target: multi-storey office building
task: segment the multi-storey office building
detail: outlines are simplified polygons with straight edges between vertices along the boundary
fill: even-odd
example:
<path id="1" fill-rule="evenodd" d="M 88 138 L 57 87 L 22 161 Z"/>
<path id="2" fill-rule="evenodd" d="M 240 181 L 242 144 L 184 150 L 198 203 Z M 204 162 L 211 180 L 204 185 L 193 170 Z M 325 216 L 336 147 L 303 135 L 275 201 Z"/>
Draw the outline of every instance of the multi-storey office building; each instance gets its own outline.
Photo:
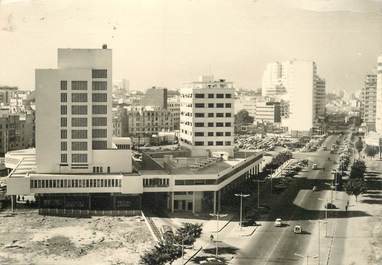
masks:
<path id="1" fill-rule="evenodd" d="M 167 109 L 167 105 L 168 93 L 167 88 L 164 88 L 156 87 L 155 86 L 151 88 L 146 90 L 145 94 L 142 99 L 142 102 L 141 100 L 143 106 L 150 106 L 163 109 Z"/>
<path id="2" fill-rule="evenodd" d="M 264 123 L 281 123 L 281 107 L 279 102 L 278 102 L 257 101 L 256 100 L 255 108 L 256 112 L 255 113 L 255 121 L 259 123 L 259 122 Z"/>
<path id="3" fill-rule="evenodd" d="M 225 153 L 229 156 L 233 156 L 234 138 L 234 90 L 232 82 L 228 82 L 223 79 L 213 81 L 213 77 L 207 76 L 203 76 L 199 81 L 187 83 L 181 91 L 181 111 L 180 134 L 180 144 L 190 149 L 193 155 L 206 155 L 206 152 L 219 153 Z"/>
<path id="4" fill-rule="evenodd" d="M 382 134 L 382 55 L 378 57 L 377 66 L 377 87 L 376 96 L 377 100 L 376 105 L 376 131 L 380 134 Z"/>
<path id="5" fill-rule="evenodd" d="M 361 117 L 363 121 L 366 125 L 369 131 L 375 131 L 376 125 L 376 106 L 377 98 L 376 100 L 377 82 L 377 75 L 375 74 L 367 74 L 365 78 L 364 85 L 362 88 L 361 93 L 361 104 L 360 109 L 361 113 Z"/>

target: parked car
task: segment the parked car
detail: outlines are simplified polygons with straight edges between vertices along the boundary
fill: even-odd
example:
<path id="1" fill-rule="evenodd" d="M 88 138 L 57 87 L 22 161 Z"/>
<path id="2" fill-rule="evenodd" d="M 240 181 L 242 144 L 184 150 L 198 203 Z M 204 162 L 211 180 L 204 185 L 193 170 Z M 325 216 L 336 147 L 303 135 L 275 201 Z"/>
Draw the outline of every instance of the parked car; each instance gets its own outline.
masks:
<path id="1" fill-rule="evenodd" d="M 281 227 L 283 225 L 282 220 L 281 218 L 277 218 L 274 223 L 274 226 L 277 227 Z"/>
<path id="2" fill-rule="evenodd" d="M 332 203 L 328 202 L 325 206 L 326 209 L 336 209 L 337 207 Z"/>

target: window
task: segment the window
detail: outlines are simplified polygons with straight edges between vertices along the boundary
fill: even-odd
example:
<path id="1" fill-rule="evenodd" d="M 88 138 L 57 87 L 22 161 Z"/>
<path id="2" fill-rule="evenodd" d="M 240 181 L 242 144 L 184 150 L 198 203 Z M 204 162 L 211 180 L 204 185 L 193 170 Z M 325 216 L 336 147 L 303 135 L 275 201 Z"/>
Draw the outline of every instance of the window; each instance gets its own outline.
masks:
<path id="1" fill-rule="evenodd" d="M 61 163 L 67 163 L 67 154 L 61 154 Z"/>
<path id="2" fill-rule="evenodd" d="M 223 127 L 223 123 L 221 122 L 217 122 L 216 125 L 216 127 Z"/>
<path id="3" fill-rule="evenodd" d="M 231 113 L 227 113 L 226 112 L 225 117 L 231 117 Z"/>
<path id="4" fill-rule="evenodd" d="M 208 117 L 211 118 L 212 117 L 213 118 L 214 117 L 214 113 L 208 113 Z"/>
<path id="5" fill-rule="evenodd" d="M 95 126 L 106 126 L 107 124 L 107 118 L 105 117 L 93 117 L 92 120 L 92 125 Z"/>
<path id="6" fill-rule="evenodd" d="M 60 84 L 61 88 L 61 90 L 67 90 L 67 81 L 65 80 L 61 80 Z"/>
<path id="7" fill-rule="evenodd" d="M 86 115 L 87 113 L 87 105 L 73 105 L 72 108 L 72 114 L 75 115 Z"/>
<path id="8" fill-rule="evenodd" d="M 208 136 L 211 136 L 209 137 L 214 136 L 214 133 L 212 132 L 208 132 Z"/>
<path id="9" fill-rule="evenodd" d="M 199 122 L 195 123 L 195 127 L 204 127 L 204 123 L 197 123 Z"/>
<path id="10" fill-rule="evenodd" d="M 67 149 L 67 142 L 61 142 L 61 149 L 62 151 L 66 151 Z"/>
<path id="11" fill-rule="evenodd" d="M 208 145 L 211 146 L 213 146 L 213 141 L 208 141 Z"/>
<path id="12" fill-rule="evenodd" d="M 92 149 L 96 150 L 99 149 L 107 149 L 107 141 L 92 141 Z"/>
<path id="13" fill-rule="evenodd" d="M 88 102 L 88 94 L 86 93 L 72 93 L 72 102 Z"/>
<path id="14" fill-rule="evenodd" d="M 72 163 L 87 163 L 87 154 L 72 154 Z"/>
<path id="15" fill-rule="evenodd" d="M 73 90 L 87 90 L 87 81 L 72 81 L 71 84 L 72 87 L 70 88 Z"/>
<path id="16" fill-rule="evenodd" d="M 224 98 L 224 94 L 216 94 L 216 98 Z"/>
<path id="17" fill-rule="evenodd" d="M 204 142 L 200 141 L 196 141 L 195 144 L 195 146 L 203 146 L 204 144 Z"/>
<path id="18" fill-rule="evenodd" d="M 232 94 L 225 94 L 225 98 L 232 98 Z"/>
<path id="19" fill-rule="evenodd" d="M 61 115 L 66 115 L 67 113 L 67 106 L 66 105 L 62 105 L 61 108 Z"/>
<path id="20" fill-rule="evenodd" d="M 208 125 L 208 127 L 214 127 L 214 123 L 213 122 L 209 122 Z"/>
<path id="21" fill-rule="evenodd" d="M 203 94 L 195 94 L 195 98 L 203 98 L 206 96 Z"/>
<path id="22" fill-rule="evenodd" d="M 61 127 L 66 127 L 67 125 L 67 118 L 63 117 L 61 119 Z"/>
<path id="23" fill-rule="evenodd" d="M 61 139 L 67 139 L 67 130 L 61 130 Z"/>
<path id="24" fill-rule="evenodd" d="M 92 106 L 92 114 L 107 114 L 107 106 L 105 105 L 96 105 Z"/>
<path id="25" fill-rule="evenodd" d="M 204 117 L 204 113 L 195 113 L 195 117 L 199 118 L 200 117 Z"/>
<path id="26" fill-rule="evenodd" d="M 87 130 L 72 130 L 72 139 L 86 139 L 87 137 Z"/>
<path id="27" fill-rule="evenodd" d="M 231 142 L 230 141 L 226 141 L 225 144 L 227 146 L 231 146 Z"/>
<path id="28" fill-rule="evenodd" d="M 204 103 L 195 103 L 195 108 L 204 108 L 205 104 L 204 106 Z"/>
<path id="29" fill-rule="evenodd" d="M 214 108 L 214 104 L 212 103 L 208 103 L 208 108 Z"/>
<path id="30" fill-rule="evenodd" d="M 214 94 L 208 94 L 208 98 L 214 98 Z"/>
<path id="31" fill-rule="evenodd" d="M 225 125 L 225 127 L 231 127 L 231 123 L 230 122 L 226 122 Z"/>
<path id="32" fill-rule="evenodd" d="M 218 108 L 224 108 L 224 103 L 217 103 L 216 106 Z"/>
<path id="33" fill-rule="evenodd" d="M 218 137 L 223 136 L 223 132 L 216 132 L 216 136 Z"/>
<path id="34" fill-rule="evenodd" d="M 92 84 L 92 90 L 107 90 L 107 82 L 105 81 L 93 81 Z"/>
<path id="35" fill-rule="evenodd" d="M 231 108 L 231 103 L 226 103 L 225 106 L 227 108 Z"/>
<path id="36" fill-rule="evenodd" d="M 223 141 L 216 141 L 216 145 L 218 146 L 222 146 L 223 145 Z"/>
<path id="37" fill-rule="evenodd" d="M 87 118 L 72 118 L 72 127 L 87 127 Z"/>
<path id="38" fill-rule="evenodd" d="M 195 136 L 204 136 L 204 132 L 195 132 Z"/>
<path id="39" fill-rule="evenodd" d="M 224 114 L 222 113 L 218 113 L 217 112 L 216 117 L 224 117 Z"/>
<path id="40" fill-rule="evenodd" d="M 95 138 L 106 138 L 107 136 L 107 130 L 105 129 L 93 129 L 92 132 L 92 137 Z"/>
<path id="41" fill-rule="evenodd" d="M 61 93 L 61 102 L 67 102 L 67 93 Z"/>
<path id="42" fill-rule="evenodd" d="M 75 151 L 86 151 L 87 149 L 87 142 L 72 142 L 72 150 Z"/>
<path id="43" fill-rule="evenodd" d="M 107 102 L 107 94 L 105 93 L 93 93 L 92 96 L 92 101 L 95 102 Z"/>
<path id="44" fill-rule="evenodd" d="M 107 78 L 107 69 L 92 69 L 92 78 Z"/>
<path id="45" fill-rule="evenodd" d="M 231 136 L 231 132 L 225 132 L 225 136 Z"/>

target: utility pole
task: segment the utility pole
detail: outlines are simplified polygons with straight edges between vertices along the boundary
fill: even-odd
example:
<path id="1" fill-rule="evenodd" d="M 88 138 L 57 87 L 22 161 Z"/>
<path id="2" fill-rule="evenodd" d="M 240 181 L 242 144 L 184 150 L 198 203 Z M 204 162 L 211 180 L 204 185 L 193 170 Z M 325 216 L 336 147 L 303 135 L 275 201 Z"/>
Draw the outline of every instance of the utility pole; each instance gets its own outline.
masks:
<path id="1" fill-rule="evenodd" d="M 216 216 L 217 223 L 216 232 L 216 241 L 215 239 L 216 247 L 216 254 L 215 252 L 216 258 L 218 258 L 218 240 L 219 224 L 219 217 L 222 218 L 220 217 L 225 217 L 228 215 L 226 214 L 220 214 L 218 213 L 214 214 L 210 213 L 210 216 L 214 216 L 214 217 Z"/>
<path id="2" fill-rule="evenodd" d="M 233 194 L 237 197 L 240 197 L 240 221 L 239 226 L 240 224 L 240 230 L 242 227 L 242 205 L 243 197 L 248 197 L 251 195 L 249 194 L 245 194 L 241 193 L 239 194 Z"/>

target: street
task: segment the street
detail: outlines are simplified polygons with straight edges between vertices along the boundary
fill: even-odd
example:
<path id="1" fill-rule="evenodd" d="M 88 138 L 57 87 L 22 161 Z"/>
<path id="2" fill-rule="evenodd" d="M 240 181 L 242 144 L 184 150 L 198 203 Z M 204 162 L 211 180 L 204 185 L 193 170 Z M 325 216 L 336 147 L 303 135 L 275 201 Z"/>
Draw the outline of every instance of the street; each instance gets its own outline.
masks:
<path id="1" fill-rule="evenodd" d="M 319 220 L 325 220 L 325 211 L 324 207 L 325 201 L 331 199 L 330 189 L 329 185 L 332 178 L 331 171 L 335 158 L 338 154 L 331 154 L 327 151 L 320 151 L 313 153 L 298 153 L 294 154 L 294 158 L 307 158 L 318 165 L 318 170 L 310 170 L 300 173 L 301 178 L 293 183 L 274 206 L 267 220 L 259 228 L 246 247 L 240 250 L 238 256 L 234 259 L 234 264 L 302 264 L 304 260 L 300 257 L 315 256 L 316 261 L 310 264 L 317 264 L 320 258 L 320 264 L 324 264 L 324 255 L 326 264 L 327 254 L 318 256 L 318 250 L 314 253 L 307 253 L 310 242 L 316 240 L 318 246 L 318 226 Z M 335 203 L 338 209 L 333 211 L 344 211 L 346 200 L 336 200 Z M 333 135 L 328 137 L 324 145 L 329 148 L 339 137 Z M 281 218 L 286 224 L 282 227 L 275 227 L 273 223 L 276 218 Z M 303 229 L 304 233 L 300 234 L 295 234 L 292 228 L 296 225 L 301 225 Z M 337 232 L 343 231 L 346 227 L 346 219 L 343 218 L 340 225 L 335 225 L 340 227 Z M 338 261 L 341 257 L 341 252 L 333 251 L 333 258 Z M 312 191 L 313 185 L 318 185 L 319 191 Z M 341 245 L 342 241 L 336 240 L 335 244 Z M 325 223 L 321 227 L 321 231 L 325 231 Z M 341 264 L 337 262 L 328 264 Z"/>

